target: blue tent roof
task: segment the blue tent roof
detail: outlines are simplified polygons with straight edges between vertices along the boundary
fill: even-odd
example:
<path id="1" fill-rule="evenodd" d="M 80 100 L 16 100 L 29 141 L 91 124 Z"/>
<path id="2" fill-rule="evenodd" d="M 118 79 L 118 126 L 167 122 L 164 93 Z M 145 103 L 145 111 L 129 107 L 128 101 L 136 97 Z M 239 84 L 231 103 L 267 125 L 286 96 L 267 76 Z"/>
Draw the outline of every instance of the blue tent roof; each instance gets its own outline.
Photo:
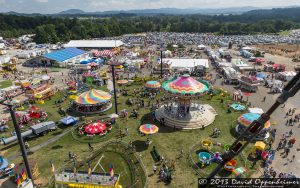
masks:
<path id="1" fill-rule="evenodd" d="M 59 62 L 62 62 L 71 58 L 75 57 L 79 55 L 85 54 L 86 52 L 82 50 L 75 48 L 65 48 L 67 49 L 60 50 L 43 55 L 43 57 L 55 60 Z"/>
<path id="2" fill-rule="evenodd" d="M 77 123 L 77 119 L 71 116 L 67 116 L 67 117 L 61 119 L 61 120 L 59 121 L 65 125 L 73 124 L 73 125 Z"/>

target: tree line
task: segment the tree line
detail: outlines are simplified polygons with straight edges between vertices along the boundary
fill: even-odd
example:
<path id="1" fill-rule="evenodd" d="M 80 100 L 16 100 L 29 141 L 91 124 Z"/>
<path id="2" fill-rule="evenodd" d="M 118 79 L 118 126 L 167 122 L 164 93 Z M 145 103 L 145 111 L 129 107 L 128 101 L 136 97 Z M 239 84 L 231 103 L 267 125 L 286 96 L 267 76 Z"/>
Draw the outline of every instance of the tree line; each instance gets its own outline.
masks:
<path id="1" fill-rule="evenodd" d="M 133 33 L 161 31 L 164 32 L 183 32 L 214 33 L 222 35 L 236 35 L 247 34 L 270 33 L 276 33 L 283 30 L 288 30 L 296 28 L 300 28 L 300 20 L 287 18 L 283 19 L 277 19 L 275 15 L 271 16 L 268 12 L 267 16 L 260 12 L 258 15 L 247 14 L 237 15 L 220 15 L 216 16 L 198 15 L 181 15 L 177 16 L 167 15 L 145 16 L 116 16 L 100 18 L 79 18 L 40 16 L 36 16 L 32 17 L 28 16 L 6 15 L 0 15 L 0 36 L 7 37 L 17 37 L 23 34 L 36 33 L 34 40 L 38 43 L 51 43 L 64 42 L 73 39 L 83 39 L 107 37 Z M 267 19 L 260 19 L 265 17 Z"/>

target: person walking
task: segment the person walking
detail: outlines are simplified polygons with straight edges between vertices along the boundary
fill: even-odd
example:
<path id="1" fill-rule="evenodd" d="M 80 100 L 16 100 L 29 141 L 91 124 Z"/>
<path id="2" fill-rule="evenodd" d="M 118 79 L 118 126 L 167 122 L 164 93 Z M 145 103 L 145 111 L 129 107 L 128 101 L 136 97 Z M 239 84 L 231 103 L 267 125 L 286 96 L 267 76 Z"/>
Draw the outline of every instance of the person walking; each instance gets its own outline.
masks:
<path id="1" fill-rule="evenodd" d="M 290 149 L 288 148 L 286 148 L 285 152 L 286 154 L 286 156 L 287 158 L 290 151 Z"/>
<path id="2" fill-rule="evenodd" d="M 93 151 L 93 146 L 92 148 L 91 143 L 88 143 L 89 151 L 93 152 L 91 151 Z"/>
<path id="3" fill-rule="evenodd" d="M 289 162 L 294 162 L 295 158 L 295 155 L 293 155 L 291 161 Z"/>
<path id="4" fill-rule="evenodd" d="M 157 167 L 154 163 L 153 168 L 153 174 L 156 174 L 157 168 Z"/>
<path id="5" fill-rule="evenodd" d="M 265 102 L 266 98 L 266 96 L 264 96 L 262 102 Z"/>

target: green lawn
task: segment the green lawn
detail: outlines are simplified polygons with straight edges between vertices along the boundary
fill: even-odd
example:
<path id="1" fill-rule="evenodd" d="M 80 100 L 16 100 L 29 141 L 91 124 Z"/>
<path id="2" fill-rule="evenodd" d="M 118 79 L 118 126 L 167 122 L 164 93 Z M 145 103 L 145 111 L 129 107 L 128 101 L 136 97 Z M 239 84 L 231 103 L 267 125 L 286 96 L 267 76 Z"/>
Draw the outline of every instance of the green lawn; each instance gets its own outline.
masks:
<path id="1" fill-rule="evenodd" d="M 6 88 L 10 86 L 12 86 L 12 81 L 8 80 L 7 80 L 0 82 L 0 89 Z"/>
<path id="2" fill-rule="evenodd" d="M 286 36 L 290 34 L 292 32 L 289 30 L 283 30 L 285 31 L 280 31 L 278 34 L 282 36 Z"/>
<path id="3" fill-rule="evenodd" d="M 214 127 L 218 127 L 221 131 L 220 137 L 212 140 L 224 144 L 229 144 L 233 142 L 235 138 L 231 135 L 231 131 L 234 125 L 233 122 L 243 113 L 237 112 L 227 113 L 227 108 L 225 104 L 221 104 L 219 100 L 220 96 L 215 96 L 211 101 L 208 96 L 205 96 L 199 100 L 200 103 L 209 104 L 214 107 L 218 114 L 214 123 L 203 130 L 201 129 L 185 131 L 178 130 L 168 127 L 160 127 L 157 122 L 153 122 L 150 114 L 151 110 L 147 107 L 139 110 L 140 114 L 138 119 L 129 118 L 128 120 L 118 118 L 117 123 L 123 131 L 127 127 L 129 130 L 129 135 L 121 139 L 126 142 L 132 141 L 144 164 L 148 175 L 150 175 L 148 179 L 148 187 L 197 187 L 197 178 L 211 171 L 214 164 L 205 169 L 204 173 L 200 174 L 196 174 L 187 156 L 190 152 L 190 149 L 204 139 L 209 139 Z M 74 139 L 71 132 L 56 142 L 49 145 L 31 155 L 30 158 L 38 161 L 41 173 L 40 177 L 41 181 L 45 183 L 49 179 L 50 167 L 49 161 L 53 159 L 56 169 L 62 169 L 67 162 L 69 151 L 73 152 L 78 155 L 78 160 L 83 161 L 90 157 L 91 153 L 88 150 L 87 143 L 79 139 Z M 170 185 L 166 185 L 162 182 L 158 181 L 158 175 L 152 175 L 152 168 L 155 163 L 150 154 L 150 149 L 155 145 L 160 154 L 166 158 L 169 165 L 172 160 L 175 160 L 176 168 L 173 174 L 173 179 Z M 153 123 L 159 126 L 160 129 L 158 134 L 149 136 L 153 143 L 148 149 L 144 144 L 148 136 L 140 136 L 137 131 L 138 127 L 145 123 Z M 62 117 L 57 113 L 57 108 L 54 104 L 54 100 L 56 100 L 63 95 L 59 94 L 43 105 L 38 105 L 51 114 L 51 119 L 57 121 Z M 61 127 L 60 129 L 43 137 L 40 137 L 30 141 L 30 145 L 33 146 L 43 142 L 63 131 Z M 129 97 L 134 98 L 133 96 L 126 96 L 118 96 L 118 110 L 127 109 L 130 113 L 134 107 L 126 105 L 125 102 Z M 92 143 L 95 150 L 101 149 L 105 144 L 106 139 L 102 140 L 100 139 Z M 18 150 L 18 146 L 14 146 L 6 150 L 5 156 L 14 156 Z M 125 167 L 122 163 L 116 165 L 117 173 L 125 172 Z M 129 94 L 132 94 L 133 89 L 141 87 L 140 85 L 124 86 L 129 90 Z M 245 164 L 241 158 L 237 158 L 238 163 L 237 166 L 244 166 Z M 95 119 L 99 118 L 99 114 L 86 117 L 86 119 Z M 177 159 L 182 148 L 184 151 L 184 157 Z M 110 114 L 114 112 L 114 107 L 103 114 L 104 115 Z M 251 149 L 251 144 L 246 151 L 243 152 L 246 157 Z M 128 186 L 127 180 L 123 180 L 121 175 L 121 182 Z M 194 160 L 197 160 L 196 150 L 193 153 Z M 67 108 L 68 101 L 61 105 Z M 109 139 L 115 139 L 114 134 L 111 134 Z M 144 98 L 146 106 L 149 99 Z M 16 160 L 21 160 L 19 156 Z M 105 164 L 112 161 L 103 162 Z M 105 155 L 113 155 L 108 154 L 104 152 Z M 161 97 L 161 93 L 157 98 Z M 117 158 L 118 156 L 113 156 Z"/>

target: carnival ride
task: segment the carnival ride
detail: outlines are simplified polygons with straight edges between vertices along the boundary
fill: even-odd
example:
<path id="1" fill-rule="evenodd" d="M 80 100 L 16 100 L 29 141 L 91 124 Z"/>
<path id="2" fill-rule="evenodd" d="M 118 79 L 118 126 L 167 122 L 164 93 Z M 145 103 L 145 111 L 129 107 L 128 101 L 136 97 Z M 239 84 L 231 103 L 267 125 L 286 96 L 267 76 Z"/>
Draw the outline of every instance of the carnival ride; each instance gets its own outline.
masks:
<path id="1" fill-rule="evenodd" d="M 81 94 L 74 100 L 73 104 L 77 112 L 85 114 L 92 114 L 106 111 L 112 107 L 111 101 L 111 95 L 108 93 L 100 90 L 92 89 L 90 90 L 85 92 Z"/>
<path id="2" fill-rule="evenodd" d="M 31 126 L 30 129 L 22 133 L 21 134 L 22 138 L 25 139 L 39 136 L 40 135 L 44 135 L 48 133 L 49 131 L 53 131 L 57 129 L 55 122 L 51 121 L 47 122 L 44 122 Z M 17 140 L 17 136 L 16 135 L 11 137 L 2 139 L 2 143 L 6 145 L 7 144 L 11 143 Z"/>
<path id="3" fill-rule="evenodd" d="M 208 152 L 200 152 L 199 155 L 199 161 L 200 165 L 202 168 L 206 166 L 210 165 L 211 161 L 211 154 Z"/>
<path id="4" fill-rule="evenodd" d="M 207 104 L 200 104 L 196 101 L 191 100 L 199 97 L 203 95 L 209 90 L 209 86 L 205 82 L 198 81 L 188 75 L 184 75 L 177 78 L 167 81 L 162 84 L 162 88 L 167 91 L 168 97 L 173 99 L 171 102 L 167 102 L 155 111 L 155 117 L 159 120 L 164 119 L 166 125 L 176 128 L 183 129 L 195 129 L 202 128 L 209 125 L 214 121 L 217 114 L 213 107 Z"/>
<path id="5" fill-rule="evenodd" d="M 254 121 L 259 119 L 260 118 L 260 114 L 252 113 L 247 113 L 240 116 L 237 121 L 237 126 L 235 128 L 236 133 L 239 134 L 243 133 L 244 130 Z M 254 138 L 257 140 L 264 140 L 270 137 L 270 135 L 268 131 L 270 130 L 271 125 L 270 121 L 267 121 L 264 126 L 264 129 Z"/>
<path id="6" fill-rule="evenodd" d="M 227 171 L 228 171 L 232 172 L 235 168 L 237 164 L 236 165 L 236 160 L 233 159 L 231 160 L 224 165 L 224 169 Z"/>
<path id="7" fill-rule="evenodd" d="M 212 141 L 205 139 L 207 140 L 202 140 L 201 145 L 202 143 L 202 148 L 206 150 L 210 151 L 213 144 Z"/>
<path id="8" fill-rule="evenodd" d="M 144 86 L 146 90 L 152 92 L 152 91 L 156 92 L 157 91 L 161 88 L 161 84 L 157 81 L 152 81 L 154 80 L 150 81 L 147 81 Z"/>
<path id="9" fill-rule="evenodd" d="M 49 97 L 53 96 L 53 92 L 51 84 L 48 82 L 43 84 L 33 85 L 27 88 L 27 91 L 26 89 L 25 94 L 29 99 L 30 100 L 37 102 L 39 104 L 43 104 L 45 99 L 49 98 Z"/>

